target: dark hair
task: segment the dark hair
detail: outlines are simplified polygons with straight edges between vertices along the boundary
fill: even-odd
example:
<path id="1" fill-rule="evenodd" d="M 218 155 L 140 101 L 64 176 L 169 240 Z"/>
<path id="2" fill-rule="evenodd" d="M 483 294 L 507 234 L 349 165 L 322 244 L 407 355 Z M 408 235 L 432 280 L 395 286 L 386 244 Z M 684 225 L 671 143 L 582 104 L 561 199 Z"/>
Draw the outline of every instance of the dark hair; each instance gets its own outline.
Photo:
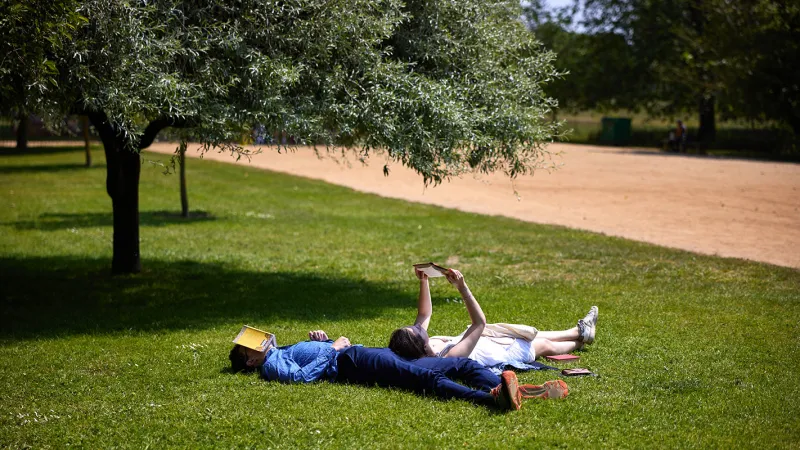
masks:
<path id="1" fill-rule="evenodd" d="M 427 355 L 425 342 L 423 338 L 408 327 L 404 327 L 395 330 L 391 335 L 388 347 L 397 355 L 406 359 L 415 359 L 423 357 Z"/>
<path id="2" fill-rule="evenodd" d="M 244 372 L 251 372 L 256 369 L 247 365 L 248 356 L 247 356 L 246 352 L 241 351 L 244 347 L 237 344 L 232 349 L 229 354 L 229 359 L 231 363 L 233 373 Z"/>

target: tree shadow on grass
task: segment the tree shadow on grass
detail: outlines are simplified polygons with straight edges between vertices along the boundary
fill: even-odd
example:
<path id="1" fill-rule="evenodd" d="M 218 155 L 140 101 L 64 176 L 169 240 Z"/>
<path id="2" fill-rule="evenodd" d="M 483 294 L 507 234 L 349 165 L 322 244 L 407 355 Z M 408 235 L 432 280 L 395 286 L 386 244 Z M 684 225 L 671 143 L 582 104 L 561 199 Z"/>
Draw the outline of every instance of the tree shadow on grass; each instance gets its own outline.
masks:
<path id="1" fill-rule="evenodd" d="M 0 147 L 0 156 L 23 156 L 46 155 L 51 155 L 61 153 L 82 152 L 84 151 L 83 142 L 82 140 L 76 141 L 74 146 L 64 145 L 66 146 L 32 146 L 22 150 L 15 147 Z M 93 142 L 91 148 L 92 151 L 98 150 L 95 145 L 97 144 Z M 100 147 L 99 151 L 102 151 L 102 147 Z"/>
<path id="2" fill-rule="evenodd" d="M 5 174 L 9 175 L 16 174 L 39 173 L 53 173 L 74 170 L 89 170 L 106 169 L 106 164 L 98 164 L 86 167 L 84 163 L 71 163 L 69 164 L 30 165 L 4 166 L 0 167 L 0 174 Z"/>
<path id="3" fill-rule="evenodd" d="M 45 213 L 40 215 L 37 220 L 28 220 L 8 222 L 1 224 L 12 226 L 18 230 L 31 230 L 52 231 L 75 228 L 85 228 L 113 226 L 113 217 L 111 211 L 107 213 L 83 213 L 79 214 L 57 213 Z M 178 211 L 146 211 L 140 212 L 140 226 L 164 226 L 174 224 L 183 224 L 195 222 L 202 222 L 216 220 L 215 216 L 205 211 L 191 211 L 188 218 L 183 218 Z"/>
<path id="4" fill-rule="evenodd" d="M 357 280 L 293 273 L 265 273 L 233 269 L 216 263 L 148 261 L 146 272 L 133 276 L 110 276 L 107 259 L 80 259 L 64 257 L 34 258 L 7 258 L 0 258 L 0 273 L 3 281 L 0 287 L 0 339 L 12 341 L 40 337 L 60 337 L 78 334 L 100 334 L 125 330 L 148 331 L 188 329 L 204 329 L 218 324 L 258 322 L 279 325 L 288 321 L 320 321 L 367 320 L 380 315 L 385 308 L 397 309 L 408 306 L 408 294 L 393 288 Z"/>

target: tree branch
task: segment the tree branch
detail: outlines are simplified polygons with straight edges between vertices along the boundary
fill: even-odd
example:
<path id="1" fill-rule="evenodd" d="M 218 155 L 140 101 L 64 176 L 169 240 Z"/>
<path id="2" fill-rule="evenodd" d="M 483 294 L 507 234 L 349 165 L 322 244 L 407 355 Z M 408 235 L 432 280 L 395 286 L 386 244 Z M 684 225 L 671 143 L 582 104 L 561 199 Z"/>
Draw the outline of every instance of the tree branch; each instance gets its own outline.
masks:
<path id="1" fill-rule="evenodd" d="M 97 131 L 106 150 L 113 148 L 115 139 L 113 127 L 111 125 L 108 121 L 106 114 L 102 111 L 82 111 L 79 113 L 87 115 L 90 121 Z"/>
<path id="2" fill-rule="evenodd" d="M 146 128 L 140 140 L 138 147 L 140 149 L 144 149 L 150 146 L 159 132 L 165 128 L 170 126 L 178 128 L 184 128 L 194 126 L 195 120 L 184 118 L 177 119 L 173 118 L 162 117 L 150 122 Z"/>

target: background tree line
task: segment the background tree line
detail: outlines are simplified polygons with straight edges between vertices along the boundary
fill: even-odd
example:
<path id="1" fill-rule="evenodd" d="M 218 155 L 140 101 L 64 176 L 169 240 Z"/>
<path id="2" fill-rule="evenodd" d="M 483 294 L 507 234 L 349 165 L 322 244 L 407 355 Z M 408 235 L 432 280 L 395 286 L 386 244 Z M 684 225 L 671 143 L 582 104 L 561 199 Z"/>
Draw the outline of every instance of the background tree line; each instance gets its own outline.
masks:
<path id="1" fill-rule="evenodd" d="M 669 117 L 692 112 L 700 123 L 696 138 L 709 143 L 715 139 L 717 118 L 724 120 L 741 119 L 767 126 L 781 127 L 800 137 L 800 5 L 797 1 L 765 0 L 576 0 L 569 6 L 550 11 L 542 0 L 524 3 L 526 21 L 539 40 L 557 53 L 556 67 L 569 75 L 555 81 L 549 92 L 558 99 L 560 110 L 617 109 L 643 110 L 654 116 Z"/>

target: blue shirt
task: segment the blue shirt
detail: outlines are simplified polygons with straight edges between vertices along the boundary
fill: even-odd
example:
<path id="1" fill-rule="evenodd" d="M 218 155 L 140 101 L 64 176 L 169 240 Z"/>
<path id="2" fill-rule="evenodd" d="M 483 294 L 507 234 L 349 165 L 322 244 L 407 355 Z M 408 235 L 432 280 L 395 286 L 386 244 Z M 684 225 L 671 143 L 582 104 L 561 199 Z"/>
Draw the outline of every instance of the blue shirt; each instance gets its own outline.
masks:
<path id="1" fill-rule="evenodd" d="M 331 379 L 335 377 L 338 371 L 336 361 L 337 351 L 332 348 L 333 341 L 305 341 L 292 345 L 269 349 L 264 363 L 260 370 L 261 376 L 270 381 L 276 380 L 284 383 L 301 382 L 310 382 L 322 379 Z"/>

